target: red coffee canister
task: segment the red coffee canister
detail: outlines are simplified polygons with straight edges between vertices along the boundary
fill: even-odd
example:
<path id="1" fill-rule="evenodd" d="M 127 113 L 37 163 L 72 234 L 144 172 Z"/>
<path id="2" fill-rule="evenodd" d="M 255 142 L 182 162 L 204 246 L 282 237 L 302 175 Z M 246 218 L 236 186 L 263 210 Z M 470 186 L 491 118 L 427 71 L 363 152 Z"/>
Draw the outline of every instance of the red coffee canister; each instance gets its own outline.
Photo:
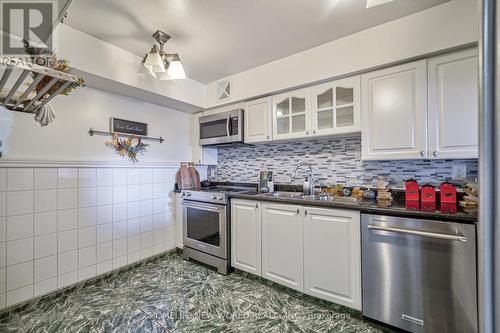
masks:
<path id="1" fill-rule="evenodd" d="M 406 190 L 405 193 L 406 201 L 419 201 L 419 188 L 418 183 L 417 181 L 413 179 L 408 179 L 410 180 L 406 180 L 405 185 Z"/>
<path id="2" fill-rule="evenodd" d="M 430 202 L 435 203 L 436 201 L 436 192 L 435 187 L 429 184 L 425 184 L 427 185 L 422 186 L 422 202 Z"/>
<path id="3" fill-rule="evenodd" d="M 456 187 L 452 184 L 448 182 L 445 182 L 441 184 L 440 189 L 440 197 L 441 203 L 457 204 L 457 192 Z"/>

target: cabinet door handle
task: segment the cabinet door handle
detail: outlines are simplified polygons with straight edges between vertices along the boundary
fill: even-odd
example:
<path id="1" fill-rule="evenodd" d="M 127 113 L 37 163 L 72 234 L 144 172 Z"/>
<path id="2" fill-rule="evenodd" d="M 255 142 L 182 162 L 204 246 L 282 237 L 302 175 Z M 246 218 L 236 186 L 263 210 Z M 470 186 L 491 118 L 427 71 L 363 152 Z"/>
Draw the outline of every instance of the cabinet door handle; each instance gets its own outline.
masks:
<path id="1" fill-rule="evenodd" d="M 424 156 L 424 151 L 420 151 L 420 156 L 424 157 L 422 156 Z"/>
<path id="2" fill-rule="evenodd" d="M 255 208 L 259 208 L 259 205 L 257 204 L 256 203 Z"/>
<path id="3" fill-rule="evenodd" d="M 308 214 L 308 211 L 306 209 L 304 213 L 307 217 Z"/>
<path id="4" fill-rule="evenodd" d="M 300 214 L 300 209 L 297 209 L 296 213 L 297 211 L 297 214 Z"/>
<path id="5" fill-rule="evenodd" d="M 438 156 L 438 152 L 436 151 L 434 151 L 433 154 L 434 157 Z"/>
<path id="6" fill-rule="evenodd" d="M 269 134 L 267 137 L 267 140 L 271 139 L 270 138 Z"/>
<path id="7" fill-rule="evenodd" d="M 313 134 L 316 134 L 316 130 L 313 130 Z"/>

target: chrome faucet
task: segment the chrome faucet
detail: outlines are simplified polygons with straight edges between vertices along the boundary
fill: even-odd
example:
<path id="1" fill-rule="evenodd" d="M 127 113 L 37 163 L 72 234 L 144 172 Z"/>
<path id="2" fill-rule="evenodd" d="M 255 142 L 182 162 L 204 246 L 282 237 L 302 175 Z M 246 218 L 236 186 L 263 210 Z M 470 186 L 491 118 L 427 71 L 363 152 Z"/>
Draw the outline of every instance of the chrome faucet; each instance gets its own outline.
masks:
<path id="1" fill-rule="evenodd" d="M 310 173 L 309 180 L 308 180 L 307 176 L 303 183 L 303 191 L 304 195 L 314 195 L 314 176 L 312 167 L 309 163 L 305 162 L 300 162 L 294 169 L 292 172 L 291 176 L 292 180 L 296 179 L 296 173 L 299 168 L 303 166 L 307 167 L 309 169 Z"/>

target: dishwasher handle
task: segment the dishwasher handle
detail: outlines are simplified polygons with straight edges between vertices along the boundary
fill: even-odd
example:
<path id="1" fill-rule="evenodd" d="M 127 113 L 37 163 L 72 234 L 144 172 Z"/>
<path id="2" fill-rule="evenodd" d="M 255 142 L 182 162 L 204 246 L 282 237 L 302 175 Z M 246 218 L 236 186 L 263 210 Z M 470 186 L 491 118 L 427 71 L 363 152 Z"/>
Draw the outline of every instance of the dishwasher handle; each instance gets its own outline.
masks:
<path id="1" fill-rule="evenodd" d="M 455 235 L 441 233 L 437 233 L 417 230 L 414 229 L 398 228 L 379 226 L 372 224 L 368 224 L 366 228 L 373 230 L 385 231 L 397 233 L 407 234 L 427 237 L 457 241 L 463 242 L 467 242 L 467 238 L 463 235 L 457 232 L 457 234 Z"/>

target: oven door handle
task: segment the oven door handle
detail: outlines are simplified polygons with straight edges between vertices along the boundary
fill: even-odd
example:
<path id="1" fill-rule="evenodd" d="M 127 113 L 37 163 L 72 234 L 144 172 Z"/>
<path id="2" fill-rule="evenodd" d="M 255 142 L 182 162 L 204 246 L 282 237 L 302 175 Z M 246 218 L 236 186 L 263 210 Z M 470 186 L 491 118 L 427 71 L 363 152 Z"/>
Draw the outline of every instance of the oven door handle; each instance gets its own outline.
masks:
<path id="1" fill-rule="evenodd" d="M 227 136 L 230 137 L 231 135 L 230 130 L 230 126 L 231 116 L 229 115 L 226 120 L 226 128 Z"/>
<path id="2" fill-rule="evenodd" d="M 211 211 L 216 212 L 218 212 L 224 209 L 226 207 L 222 206 L 214 205 L 198 203 L 190 202 L 183 201 L 182 206 L 184 207 L 193 208 L 197 208 Z"/>

